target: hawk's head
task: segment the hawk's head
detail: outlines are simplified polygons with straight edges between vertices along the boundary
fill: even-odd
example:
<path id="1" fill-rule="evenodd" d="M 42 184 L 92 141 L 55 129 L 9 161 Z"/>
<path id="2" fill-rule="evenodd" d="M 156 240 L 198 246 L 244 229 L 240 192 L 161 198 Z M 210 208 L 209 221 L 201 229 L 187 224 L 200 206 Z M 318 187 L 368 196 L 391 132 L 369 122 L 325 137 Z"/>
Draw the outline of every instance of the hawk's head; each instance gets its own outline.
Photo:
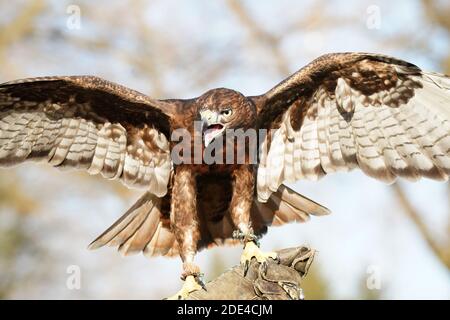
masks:
<path id="1" fill-rule="evenodd" d="M 250 100 L 240 93 L 230 89 L 220 88 L 208 91 L 196 100 L 199 107 L 199 117 L 202 122 L 203 140 L 206 147 L 214 138 L 223 134 L 228 129 L 247 129 L 255 126 L 256 116 L 256 108 Z"/>

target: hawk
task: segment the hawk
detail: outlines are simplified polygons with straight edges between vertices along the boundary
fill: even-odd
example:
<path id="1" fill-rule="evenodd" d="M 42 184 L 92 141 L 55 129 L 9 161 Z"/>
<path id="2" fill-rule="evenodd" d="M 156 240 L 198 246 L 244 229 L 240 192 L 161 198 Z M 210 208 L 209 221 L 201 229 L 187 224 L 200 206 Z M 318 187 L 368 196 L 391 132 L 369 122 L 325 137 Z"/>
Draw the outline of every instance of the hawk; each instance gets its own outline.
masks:
<path id="1" fill-rule="evenodd" d="M 308 220 L 310 215 L 326 215 L 330 210 L 292 191 L 284 183 L 304 179 L 316 180 L 330 173 L 358 168 L 369 176 L 391 184 L 399 176 L 413 181 L 423 177 L 444 181 L 450 176 L 450 78 L 444 75 L 423 71 L 413 64 L 384 55 L 361 53 L 339 53 L 321 56 L 262 95 L 246 96 L 234 90 L 220 88 L 211 90 L 197 98 L 158 100 L 111 82 L 92 76 L 45 77 L 18 80 L 0 85 L 0 165 L 5 167 L 19 164 L 27 160 L 42 161 L 59 168 L 85 169 L 89 174 L 99 174 L 108 179 L 118 179 L 131 188 L 141 188 L 145 193 L 121 218 L 90 244 L 91 249 L 106 245 L 117 246 L 123 254 L 142 252 L 147 256 L 178 256 L 182 258 L 184 286 L 173 298 L 185 298 L 190 291 L 201 289 L 200 269 L 193 261 L 197 251 L 211 246 L 243 242 L 244 248 L 241 264 L 255 257 L 260 263 L 277 256 L 259 249 L 258 238 L 267 231 L 267 227 Z M 268 132 L 257 140 L 258 161 L 252 163 L 250 147 L 239 145 L 235 140 L 221 139 L 228 131 L 237 129 Z M 206 162 L 205 154 L 213 144 L 216 148 L 209 154 L 220 157 L 229 152 L 244 155 L 241 163 Z M 176 162 L 173 153 L 181 144 L 172 136 L 180 130 L 190 135 Z M 200 138 L 200 159 L 195 159 L 196 136 Z"/>

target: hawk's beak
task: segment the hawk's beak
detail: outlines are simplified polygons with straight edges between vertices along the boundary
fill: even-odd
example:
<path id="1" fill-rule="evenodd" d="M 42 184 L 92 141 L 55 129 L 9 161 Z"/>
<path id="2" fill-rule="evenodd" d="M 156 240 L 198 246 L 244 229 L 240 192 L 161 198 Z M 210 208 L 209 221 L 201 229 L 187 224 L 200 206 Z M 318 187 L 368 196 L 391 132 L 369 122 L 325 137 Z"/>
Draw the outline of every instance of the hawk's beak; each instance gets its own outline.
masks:
<path id="1" fill-rule="evenodd" d="M 200 114 L 202 122 L 202 127 L 203 141 L 206 148 L 217 136 L 221 135 L 225 128 L 225 127 L 220 121 L 220 115 L 216 112 L 208 110 L 201 110 Z"/>

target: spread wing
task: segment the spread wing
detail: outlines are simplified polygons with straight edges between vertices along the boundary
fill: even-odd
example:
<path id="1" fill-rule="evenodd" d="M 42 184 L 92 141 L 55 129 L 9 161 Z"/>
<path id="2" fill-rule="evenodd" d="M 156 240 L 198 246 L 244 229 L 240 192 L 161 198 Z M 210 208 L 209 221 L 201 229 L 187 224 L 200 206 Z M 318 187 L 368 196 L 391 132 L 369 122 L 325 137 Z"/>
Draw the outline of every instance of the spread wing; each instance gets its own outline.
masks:
<path id="1" fill-rule="evenodd" d="M 258 109 L 258 127 L 270 130 L 261 145 L 261 154 L 257 180 L 258 199 L 266 202 L 271 193 L 276 191 L 283 181 L 294 181 L 305 178 L 315 180 L 329 173 L 359 168 L 369 176 L 390 183 L 399 177 L 415 180 L 424 177 L 439 180 L 447 180 L 450 175 L 450 78 L 440 74 L 424 72 L 410 63 L 380 55 L 357 53 L 343 53 L 322 56 L 291 76 L 263 95 L 251 98 Z"/>
<path id="2" fill-rule="evenodd" d="M 100 174 L 109 179 L 119 179 L 129 187 L 142 187 L 159 196 L 166 194 L 171 167 L 168 138 L 169 130 L 169 118 L 175 109 L 173 103 L 151 99 L 140 93 L 96 77 L 86 76 L 50 77 L 24 79 L 0 85 L 0 166 L 8 166 L 15 165 L 27 160 L 45 161 L 56 167 L 69 167 L 87 170 L 91 174 Z"/>

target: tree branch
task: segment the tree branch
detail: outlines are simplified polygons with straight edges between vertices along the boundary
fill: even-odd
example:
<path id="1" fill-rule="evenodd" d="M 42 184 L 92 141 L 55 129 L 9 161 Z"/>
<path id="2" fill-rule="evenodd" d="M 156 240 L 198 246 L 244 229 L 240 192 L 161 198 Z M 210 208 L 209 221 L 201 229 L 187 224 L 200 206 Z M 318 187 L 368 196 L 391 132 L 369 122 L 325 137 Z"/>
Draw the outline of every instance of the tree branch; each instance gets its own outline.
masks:
<path id="1" fill-rule="evenodd" d="M 302 246 L 298 247 L 285 249 L 278 251 L 279 263 L 271 260 L 266 264 L 260 264 L 253 259 L 245 276 L 243 267 L 239 265 L 227 271 L 214 280 L 206 284 L 206 291 L 202 290 L 194 292 L 188 298 L 192 300 L 296 300 L 303 299 L 303 293 L 301 287 L 302 280 L 307 274 L 313 260 L 315 254 L 315 250 Z"/>
<path id="2" fill-rule="evenodd" d="M 237 18 L 242 25 L 248 30 L 250 35 L 250 39 L 253 43 L 263 45 L 269 50 L 274 58 L 275 65 L 277 70 L 283 75 L 289 74 L 290 72 L 288 65 L 284 56 L 280 49 L 280 41 L 281 39 L 264 30 L 251 16 L 242 3 L 236 0 L 228 0 L 227 3 L 231 11 Z"/>
<path id="3" fill-rule="evenodd" d="M 441 246 L 434 238 L 425 223 L 422 219 L 419 213 L 413 206 L 407 197 L 402 187 L 398 183 L 394 183 L 392 187 L 397 197 L 396 197 L 403 210 L 415 225 L 429 246 L 442 263 L 450 270 L 450 253 L 448 249 L 445 245 Z"/>

